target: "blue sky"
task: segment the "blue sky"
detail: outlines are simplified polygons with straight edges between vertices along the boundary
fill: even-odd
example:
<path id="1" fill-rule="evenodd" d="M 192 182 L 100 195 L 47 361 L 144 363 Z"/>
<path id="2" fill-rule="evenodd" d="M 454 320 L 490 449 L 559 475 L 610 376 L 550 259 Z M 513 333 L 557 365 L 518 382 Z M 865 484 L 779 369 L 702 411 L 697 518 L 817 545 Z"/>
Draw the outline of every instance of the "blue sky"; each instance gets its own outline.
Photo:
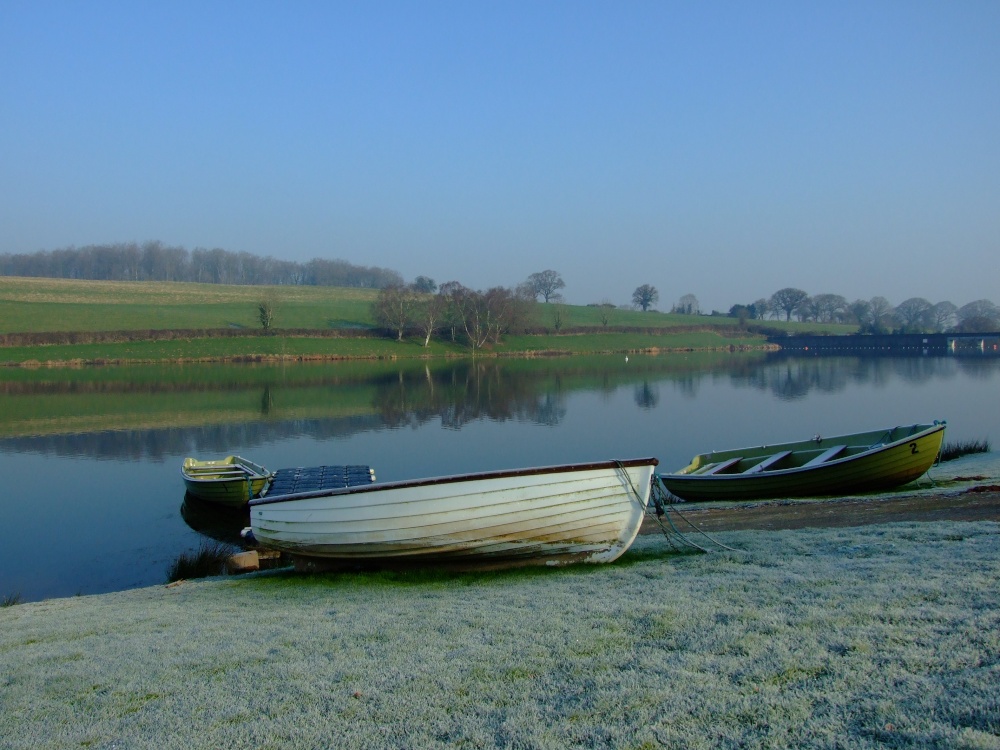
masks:
<path id="1" fill-rule="evenodd" d="M 657 286 L 662 310 L 692 292 L 706 310 L 754 300 L 787 286 L 854 299 L 885 295 L 894 305 L 913 295 L 961 304 L 984 297 L 1000 303 L 996 273 L 1000 236 L 1000 2 L 468 2 L 0 2 L 0 252 L 24 252 L 95 243 L 155 240 L 186 247 L 216 247 L 290 259 L 339 258 L 479 288 L 517 284 L 536 270 L 559 270 L 568 302 L 628 302 L 636 285 Z"/>

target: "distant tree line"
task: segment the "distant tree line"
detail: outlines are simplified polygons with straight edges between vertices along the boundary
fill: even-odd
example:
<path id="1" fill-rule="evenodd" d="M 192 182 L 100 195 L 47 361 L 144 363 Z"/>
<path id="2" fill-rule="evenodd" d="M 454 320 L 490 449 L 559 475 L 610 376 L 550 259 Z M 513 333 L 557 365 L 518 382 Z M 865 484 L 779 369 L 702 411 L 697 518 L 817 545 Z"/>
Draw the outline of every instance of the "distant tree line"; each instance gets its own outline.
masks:
<path id="1" fill-rule="evenodd" d="M 142 243 L 121 243 L 67 248 L 18 254 L 0 254 L 0 275 L 115 281 L 169 281 L 245 285 L 304 285 L 378 288 L 403 284 L 403 277 L 395 270 L 355 265 L 344 260 L 316 258 L 304 263 L 220 249 L 196 248 L 192 251 L 156 241 Z"/>
<path id="2" fill-rule="evenodd" d="M 885 297 L 877 296 L 867 300 L 860 299 L 850 302 L 843 296 L 829 293 L 810 295 L 805 291 L 794 287 L 787 287 L 778 290 L 768 298 L 762 298 L 750 303 L 732 305 L 727 314 L 741 322 L 775 320 L 856 325 L 861 334 L 960 332 L 990 332 L 1000 330 L 1000 307 L 986 299 L 976 300 L 959 307 L 949 301 L 933 303 L 921 297 L 912 297 L 894 306 Z M 658 300 L 658 290 L 650 284 L 642 284 L 633 292 L 632 306 L 647 312 Z M 685 294 L 670 310 L 672 314 L 701 315 L 697 298 L 692 294 Z M 725 314 L 713 311 L 712 316 Z"/>
<path id="3" fill-rule="evenodd" d="M 912 297 L 894 306 L 885 297 L 877 296 L 867 300 L 860 299 L 850 302 L 841 295 L 831 294 L 810 295 L 802 289 L 787 287 L 777 291 L 768 298 L 762 298 L 752 303 L 732 305 L 728 316 L 745 320 L 783 319 L 789 321 L 794 318 L 801 322 L 834 323 L 857 325 L 860 333 L 894 333 L 975 332 L 1000 330 L 1000 308 L 988 299 L 977 300 L 959 307 L 949 301 L 933 303 L 921 297 Z"/>

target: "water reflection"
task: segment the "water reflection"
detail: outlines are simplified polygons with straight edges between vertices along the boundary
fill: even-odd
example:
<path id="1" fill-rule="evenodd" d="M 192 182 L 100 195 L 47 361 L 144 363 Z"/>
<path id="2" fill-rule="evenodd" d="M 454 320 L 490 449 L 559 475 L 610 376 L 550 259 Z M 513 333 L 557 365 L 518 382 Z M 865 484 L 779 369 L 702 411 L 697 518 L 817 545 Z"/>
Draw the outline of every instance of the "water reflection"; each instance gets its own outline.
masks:
<path id="1" fill-rule="evenodd" d="M 250 525 L 249 511 L 245 508 L 234 508 L 206 502 L 185 493 L 184 499 L 181 505 L 180 514 L 186 524 L 191 528 L 207 538 L 236 547 L 244 547 L 245 543 L 240 534 L 241 530 Z"/>
<path id="2" fill-rule="evenodd" d="M 377 383 L 373 404 L 385 426 L 393 428 L 418 425 L 437 419 L 446 429 L 460 429 L 468 423 L 484 420 L 500 422 L 515 420 L 550 426 L 556 425 L 565 416 L 564 383 L 558 373 L 511 371 L 496 361 L 463 363 L 443 372 L 401 373 L 393 381 Z"/>
<path id="3" fill-rule="evenodd" d="M 636 405 L 643 409 L 649 410 L 655 408 L 659 402 L 659 391 L 657 386 L 645 380 L 643 383 L 635 387 L 634 398 Z"/>
<path id="4" fill-rule="evenodd" d="M 767 391 L 783 400 L 803 399 L 813 392 L 834 393 L 844 390 L 848 385 L 869 385 L 885 387 L 898 380 L 910 383 L 926 383 L 934 379 L 952 379 L 961 373 L 986 378 L 997 372 L 997 361 L 948 357 L 874 357 L 806 356 L 779 353 L 770 354 L 762 365 L 746 373 L 734 374 L 733 379 L 734 384 Z"/>
<path id="5" fill-rule="evenodd" d="M 660 407 L 663 387 L 670 387 L 686 399 L 696 399 L 702 385 L 725 378 L 732 386 L 770 393 L 781 401 L 799 401 L 814 393 L 837 393 L 852 385 L 886 387 L 896 383 L 920 384 L 964 375 L 986 380 L 997 373 L 997 360 L 944 357 L 889 357 L 795 356 L 778 353 L 757 356 L 733 355 L 634 357 L 627 363 L 614 358 L 577 358 L 537 361 L 494 360 L 340 368 L 334 365 L 273 368 L 210 366 L 191 371 L 117 369 L 28 373 L 0 382 L 6 408 L 0 419 L 0 451 L 143 461 L 162 461 L 176 456 L 226 453 L 234 444 L 249 448 L 287 438 L 336 439 L 382 429 L 416 428 L 434 421 L 449 430 L 460 430 L 471 422 L 520 422 L 556 428 L 566 419 L 570 393 L 592 391 L 610 399 L 621 388 L 630 388 L 635 405 L 647 412 Z"/>

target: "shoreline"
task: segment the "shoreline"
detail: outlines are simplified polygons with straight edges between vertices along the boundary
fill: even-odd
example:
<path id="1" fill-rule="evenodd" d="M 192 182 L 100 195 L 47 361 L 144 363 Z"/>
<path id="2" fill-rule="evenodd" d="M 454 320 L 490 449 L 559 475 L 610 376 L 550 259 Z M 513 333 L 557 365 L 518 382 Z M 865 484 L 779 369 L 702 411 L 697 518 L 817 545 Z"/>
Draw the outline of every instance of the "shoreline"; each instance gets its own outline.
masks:
<path id="1" fill-rule="evenodd" d="M 425 353 L 317 354 L 247 354 L 192 357 L 150 358 L 91 358 L 0 360 L 0 367 L 32 369 L 77 369 L 86 367 L 156 365 L 272 363 L 277 364 L 299 362 L 376 361 L 456 359 L 529 359 L 560 358 L 578 356 L 606 356 L 628 354 L 653 356 L 667 354 L 690 353 L 738 353 L 779 351 L 781 347 L 771 344 L 752 345 L 740 344 L 729 344 L 715 347 L 694 347 L 690 346 L 622 348 L 579 350 L 549 348 L 517 351 L 481 351 Z"/>

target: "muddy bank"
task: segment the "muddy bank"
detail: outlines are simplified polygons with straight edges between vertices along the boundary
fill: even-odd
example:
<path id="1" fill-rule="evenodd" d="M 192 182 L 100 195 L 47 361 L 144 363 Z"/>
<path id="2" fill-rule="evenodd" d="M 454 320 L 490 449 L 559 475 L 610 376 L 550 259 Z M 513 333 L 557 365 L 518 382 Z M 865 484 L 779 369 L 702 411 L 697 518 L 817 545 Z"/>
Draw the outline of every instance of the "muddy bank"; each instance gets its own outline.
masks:
<path id="1" fill-rule="evenodd" d="M 772 530 L 848 527 L 897 522 L 970 521 L 1000 521 L 1000 485 L 989 484 L 974 487 L 955 493 L 837 498 L 826 500 L 752 502 L 710 507 L 692 503 L 679 504 L 673 507 L 683 518 L 673 520 L 680 530 L 690 528 L 682 519 L 705 531 Z M 653 519 L 646 519 L 640 533 L 660 533 L 660 529 Z"/>

